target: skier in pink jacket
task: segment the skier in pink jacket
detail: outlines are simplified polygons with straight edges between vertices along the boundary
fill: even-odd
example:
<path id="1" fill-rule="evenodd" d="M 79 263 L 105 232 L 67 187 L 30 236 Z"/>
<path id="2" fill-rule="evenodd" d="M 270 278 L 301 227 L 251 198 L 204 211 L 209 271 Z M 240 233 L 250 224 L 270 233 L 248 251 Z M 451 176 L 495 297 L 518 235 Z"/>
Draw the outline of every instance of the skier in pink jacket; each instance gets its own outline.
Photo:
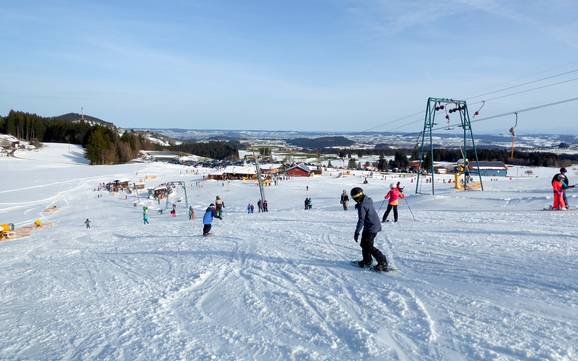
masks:
<path id="1" fill-rule="evenodd" d="M 382 219 L 382 223 L 388 221 L 387 219 L 392 209 L 394 214 L 394 222 L 398 222 L 398 212 L 397 208 L 400 198 L 405 198 L 405 197 L 400 188 L 393 183 L 390 183 L 390 190 L 383 199 L 389 199 L 388 207 Z"/>

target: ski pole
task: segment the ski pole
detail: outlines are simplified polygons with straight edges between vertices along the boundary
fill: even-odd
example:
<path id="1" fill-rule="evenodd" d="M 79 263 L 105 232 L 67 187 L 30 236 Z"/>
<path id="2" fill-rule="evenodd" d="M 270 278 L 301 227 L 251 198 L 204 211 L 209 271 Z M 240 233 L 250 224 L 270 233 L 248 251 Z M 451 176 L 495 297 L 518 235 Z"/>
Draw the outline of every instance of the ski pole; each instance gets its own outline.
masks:
<path id="1" fill-rule="evenodd" d="M 415 218 L 415 217 L 412 211 L 410 205 L 409 207 L 409 203 L 407 199 L 408 198 L 404 198 L 406 202 L 406 204 L 410 213 L 412 216 L 414 222 L 416 221 Z"/>
<path id="2" fill-rule="evenodd" d="M 379 213 L 382 208 L 385 201 L 384 199 L 381 203 L 381 204 L 377 212 L 379 215 Z"/>

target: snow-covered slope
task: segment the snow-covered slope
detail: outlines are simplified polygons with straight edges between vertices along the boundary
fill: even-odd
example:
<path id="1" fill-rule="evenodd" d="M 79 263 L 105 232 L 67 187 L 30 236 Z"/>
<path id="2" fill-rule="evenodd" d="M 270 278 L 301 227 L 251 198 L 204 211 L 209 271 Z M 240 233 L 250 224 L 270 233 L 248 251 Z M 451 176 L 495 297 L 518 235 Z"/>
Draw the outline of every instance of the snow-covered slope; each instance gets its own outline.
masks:
<path id="1" fill-rule="evenodd" d="M 338 203 L 341 190 L 362 185 L 379 209 L 386 185 L 398 178 L 371 179 L 363 186 L 361 177 L 322 176 L 310 179 L 292 179 L 266 189 L 270 212 L 265 214 L 246 214 L 247 203 L 257 201 L 258 189 L 254 183 L 201 181 L 201 176 L 184 167 L 153 164 L 89 167 L 76 164 L 52 170 L 23 159 L 10 160 L 10 177 L 1 177 L 0 220 L 25 223 L 39 216 L 42 208 L 57 204 L 59 211 L 42 217 L 54 227 L 34 232 L 30 238 L 0 242 L 0 359 L 259 360 L 576 360 L 578 332 L 578 287 L 576 281 L 578 248 L 576 212 L 545 212 L 540 210 L 549 202 L 551 169 L 534 170 L 539 177 L 486 181 L 486 192 L 454 193 L 447 184 L 439 183 L 437 196 L 411 196 L 400 204 L 400 223 L 385 224 L 375 243 L 401 272 L 382 275 L 352 267 L 348 261 L 360 258 L 361 250 L 352 238 L 356 220 L 355 210 L 343 211 Z M 122 176 L 135 179 L 147 177 L 147 187 L 171 180 L 186 180 L 188 197 L 196 212 L 196 220 L 188 221 L 182 190 L 171 201 L 177 203 L 177 218 L 155 212 L 164 205 L 130 195 L 96 194 L 96 183 Z M 212 237 L 201 237 L 203 210 L 218 194 L 226 200 L 224 221 L 215 220 Z M 142 225 L 142 204 L 151 206 L 151 225 Z M 303 211 L 303 199 L 312 197 L 313 210 Z M 86 230 L 82 222 L 89 217 L 94 228 Z M 407 193 L 414 184 L 406 177 Z M 578 179 L 575 169 L 571 171 L 570 180 Z M 408 203 L 417 218 L 413 222 Z"/>

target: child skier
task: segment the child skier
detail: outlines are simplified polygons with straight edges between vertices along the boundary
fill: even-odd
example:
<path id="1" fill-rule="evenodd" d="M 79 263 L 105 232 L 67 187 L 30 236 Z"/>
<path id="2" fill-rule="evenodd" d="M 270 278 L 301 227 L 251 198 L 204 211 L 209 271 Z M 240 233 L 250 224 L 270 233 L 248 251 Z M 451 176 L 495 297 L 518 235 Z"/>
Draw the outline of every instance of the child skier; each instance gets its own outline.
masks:
<path id="1" fill-rule="evenodd" d="M 372 263 L 372 256 L 378 263 L 374 270 L 379 271 L 388 271 L 387 259 L 380 250 L 374 247 L 374 240 L 378 232 L 382 231 L 378 215 L 374 208 L 372 199 L 364 194 L 362 188 L 356 187 L 351 190 L 350 194 L 356 203 L 355 207 L 358 212 L 358 220 L 354 235 L 354 239 L 357 243 L 361 230 L 363 229 L 360 245 L 362 249 L 363 260 L 356 262 L 358 266 L 363 268 L 370 267 Z"/>
<path id="2" fill-rule="evenodd" d="M 394 222 L 396 223 L 398 220 L 398 211 L 397 209 L 399 201 L 399 198 L 405 198 L 404 194 L 400 191 L 399 185 L 397 186 L 391 182 L 390 186 L 390 190 L 383 199 L 389 199 L 388 206 L 381 222 L 386 222 L 389 215 L 392 209 L 394 213 Z"/>
<path id="3" fill-rule="evenodd" d="M 208 208 L 207 208 L 203 218 L 203 225 L 204 223 L 203 232 L 203 236 L 208 236 L 212 227 L 212 223 L 214 217 L 215 218 L 223 219 L 217 214 L 215 206 L 212 202 Z"/>
<path id="4" fill-rule="evenodd" d="M 569 207 L 568 201 L 566 193 L 567 189 L 573 188 L 576 186 L 572 185 L 569 185 L 569 180 L 567 176 L 566 177 L 567 169 L 563 167 L 557 175 L 555 175 L 554 179 L 559 176 L 562 178 L 562 196 L 564 203 L 566 209 L 570 208 Z"/>
<path id="5" fill-rule="evenodd" d="M 564 194 L 563 185 L 563 177 L 562 175 L 558 175 L 553 179 L 552 184 L 552 186 L 554 194 L 554 200 L 553 209 L 562 210 L 566 210 L 566 205 L 563 198 L 563 192 Z"/>
<path id="6" fill-rule="evenodd" d="M 220 219 L 222 216 L 222 209 L 225 208 L 224 202 L 221 198 L 220 196 L 216 196 L 215 205 L 216 209 L 216 213 Z"/>

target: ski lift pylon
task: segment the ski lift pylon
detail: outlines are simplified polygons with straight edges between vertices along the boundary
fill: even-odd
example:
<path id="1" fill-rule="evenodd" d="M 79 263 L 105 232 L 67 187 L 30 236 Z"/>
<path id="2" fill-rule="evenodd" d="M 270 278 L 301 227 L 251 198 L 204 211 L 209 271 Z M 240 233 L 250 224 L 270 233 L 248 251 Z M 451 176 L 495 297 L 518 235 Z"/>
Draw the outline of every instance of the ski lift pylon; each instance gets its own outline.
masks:
<path id="1" fill-rule="evenodd" d="M 515 145 L 516 128 L 518 123 L 518 113 L 516 112 L 514 113 L 515 117 L 515 123 L 509 130 L 509 131 L 512 136 L 512 142 L 511 155 L 511 159 L 514 159 Z"/>

